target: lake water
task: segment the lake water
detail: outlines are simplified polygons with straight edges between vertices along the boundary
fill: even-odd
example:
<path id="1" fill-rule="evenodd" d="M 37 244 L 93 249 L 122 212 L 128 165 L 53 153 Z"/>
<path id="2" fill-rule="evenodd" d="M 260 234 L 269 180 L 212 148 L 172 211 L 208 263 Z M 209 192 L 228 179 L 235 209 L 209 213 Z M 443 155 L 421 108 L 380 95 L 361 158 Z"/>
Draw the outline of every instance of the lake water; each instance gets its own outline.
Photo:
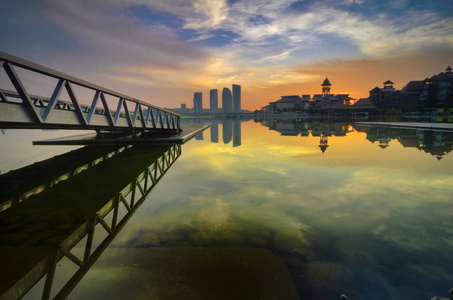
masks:
<path id="1" fill-rule="evenodd" d="M 106 248 L 80 280 L 67 299 L 340 299 L 342 293 L 350 299 L 430 299 L 435 296 L 448 297 L 453 284 L 453 156 L 453 132 L 446 132 L 357 126 L 352 122 L 331 122 L 278 119 L 247 120 L 193 119 L 186 122 L 214 123 L 211 127 L 182 146 L 138 147 L 123 147 L 118 155 L 104 156 L 118 150 L 113 148 L 76 152 L 47 164 L 34 164 L 34 169 L 23 173 L 34 174 L 39 166 L 48 176 L 67 165 L 83 164 L 87 167 L 64 177 L 57 183 L 21 203 L 4 205 L 0 217 L 0 242 L 3 259 L 16 256 L 16 261 L 3 262 L 4 268 L 20 268 L 21 261 L 40 251 L 48 253 L 80 224 L 79 218 L 92 218 L 87 206 L 105 196 L 107 200 L 116 195 L 141 172 L 150 166 L 161 173 L 149 193 L 145 190 L 143 200 L 125 225 L 107 245 L 101 243 L 108 233 L 100 224 L 95 227 L 92 254 L 96 247 Z M 14 170 L 78 148 L 73 146 L 31 146 L 32 140 L 68 135 L 67 131 L 6 131 L 0 137 L 2 177 Z M 67 255 L 57 262 L 51 295 L 55 295 L 80 267 Z M 44 289 L 46 277 L 42 277 L 23 299 L 38 299 Z M 70 251 L 82 261 L 85 253 L 86 236 Z M 2 194 L 9 194 L 15 180 L 5 185 L 3 179 Z M 86 161 L 102 155 L 106 160 L 88 166 Z M 47 218 L 46 206 L 58 212 L 54 218 Z M 114 210 L 104 219 L 110 224 Z M 43 237 L 29 242 L 40 233 Z M 119 215 L 129 213 L 124 207 Z"/>

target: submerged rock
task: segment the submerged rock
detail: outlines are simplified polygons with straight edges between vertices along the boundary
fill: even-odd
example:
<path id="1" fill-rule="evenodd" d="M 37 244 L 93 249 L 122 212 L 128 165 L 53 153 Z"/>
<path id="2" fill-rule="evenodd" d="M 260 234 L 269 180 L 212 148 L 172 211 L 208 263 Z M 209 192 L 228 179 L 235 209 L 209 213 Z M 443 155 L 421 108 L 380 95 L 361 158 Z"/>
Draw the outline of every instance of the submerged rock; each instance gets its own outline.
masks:
<path id="1" fill-rule="evenodd" d="M 118 299 L 151 299 L 180 300 L 217 299 L 222 300 L 279 299 L 295 300 L 300 299 L 288 270 L 280 258 L 272 254 L 269 250 L 234 246 L 226 247 L 213 246 L 209 247 L 157 247 L 146 249 L 106 249 L 106 255 L 101 257 L 92 271 L 87 273 L 86 277 L 72 296 L 81 299 L 93 298 Z M 98 276 L 100 272 L 109 276 Z"/>
<path id="2" fill-rule="evenodd" d="M 313 255 L 309 243 L 296 233 L 278 232 L 274 235 L 273 246 L 276 251 L 281 253 L 294 254 L 298 254 L 306 257 L 307 258 L 311 258 Z"/>
<path id="3" fill-rule="evenodd" d="M 299 289 L 307 299 L 315 300 L 320 299 L 338 299 L 341 294 L 347 294 L 352 299 L 364 299 L 361 295 L 357 294 L 356 288 L 353 288 L 353 275 L 351 271 L 342 265 L 337 263 L 321 261 L 313 261 L 304 264 L 301 270 L 301 276 Z"/>
<path id="4" fill-rule="evenodd" d="M 349 266 L 358 267 L 366 267 L 377 264 L 388 265 L 393 265 L 394 263 L 398 263 L 400 256 L 392 249 L 391 249 L 384 244 L 365 239 L 357 238 L 347 238 L 338 240 L 335 244 L 335 252 L 341 262 Z"/>

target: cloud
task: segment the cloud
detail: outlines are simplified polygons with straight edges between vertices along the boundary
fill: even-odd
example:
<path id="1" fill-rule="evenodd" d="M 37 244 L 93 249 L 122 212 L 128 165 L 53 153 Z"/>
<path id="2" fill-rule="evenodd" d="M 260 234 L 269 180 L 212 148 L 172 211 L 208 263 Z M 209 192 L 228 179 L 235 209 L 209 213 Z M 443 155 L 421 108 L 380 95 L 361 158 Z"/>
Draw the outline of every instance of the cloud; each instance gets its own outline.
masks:
<path id="1" fill-rule="evenodd" d="M 195 13 L 196 17 L 187 17 L 185 21 L 187 21 L 183 28 L 198 30 L 215 28 L 217 26 L 224 20 L 228 17 L 228 6 L 226 0 L 193 0 L 193 6 Z"/>

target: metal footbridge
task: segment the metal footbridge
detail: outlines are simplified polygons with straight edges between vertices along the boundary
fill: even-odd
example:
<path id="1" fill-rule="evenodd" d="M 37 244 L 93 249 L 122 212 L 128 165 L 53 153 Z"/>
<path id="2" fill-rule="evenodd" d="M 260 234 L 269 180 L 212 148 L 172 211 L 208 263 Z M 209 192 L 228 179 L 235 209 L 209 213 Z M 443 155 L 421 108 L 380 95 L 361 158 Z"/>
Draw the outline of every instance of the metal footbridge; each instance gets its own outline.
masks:
<path id="1" fill-rule="evenodd" d="M 0 87 L 0 128 L 60 129 L 74 129 L 104 131 L 177 133 L 181 131 L 180 116 L 172 111 L 161 108 L 94 84 L 0 51 L 0 72 L 6 73 L 6 84 L 14 86 L 13 90 Z M 46 81 L 48 85 L 55 86 L 52 93 L 48 97 L 29 93 L 24 82 L 30 78 L 34 79 L 35 88 Z M 69 100 L 61 100 L 60 96 L 65 92 Z"/>

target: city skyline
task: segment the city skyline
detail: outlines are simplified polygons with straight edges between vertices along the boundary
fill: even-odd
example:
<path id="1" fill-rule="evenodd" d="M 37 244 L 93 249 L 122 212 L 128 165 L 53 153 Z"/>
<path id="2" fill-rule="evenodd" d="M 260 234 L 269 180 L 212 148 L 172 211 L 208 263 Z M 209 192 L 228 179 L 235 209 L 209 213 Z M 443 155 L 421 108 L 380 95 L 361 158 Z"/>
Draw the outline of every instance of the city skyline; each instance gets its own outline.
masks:
<path id="1" fill-rule="evenodd" d="M 221 89 L 239 81 L 242 86 L 242 109 L 253 110 L 284 95 L 315 94 L 319 89 L 319 81 L 327 77 L 335 86 L 335 94 L 349 93 L 353 98 L 367 97 L 369 90 L 388 79 L 395 83 L 395 88 L 400 89 L 412 79 L 429 77 L 452 65 L 451 56 L 453 49 L 453 2 L 448 0 L 430 1 L 377 1 L 347 0 L 343 1 L 283 0 L 276 1 L 240 0 L 234 1 L 218 0 L 170 1 L 156 0 L 145 2 L 140 0 L 112 1 L 102 0 L 94 2 L 85 0 L 74 2 L 50 0 L 26 1 L 5 1 L 0 12 L 0 34 L 3 38 L 0 50 L 72 75 L 162 107 L 176 107 L 189 100 L 195 90 Z"/>

